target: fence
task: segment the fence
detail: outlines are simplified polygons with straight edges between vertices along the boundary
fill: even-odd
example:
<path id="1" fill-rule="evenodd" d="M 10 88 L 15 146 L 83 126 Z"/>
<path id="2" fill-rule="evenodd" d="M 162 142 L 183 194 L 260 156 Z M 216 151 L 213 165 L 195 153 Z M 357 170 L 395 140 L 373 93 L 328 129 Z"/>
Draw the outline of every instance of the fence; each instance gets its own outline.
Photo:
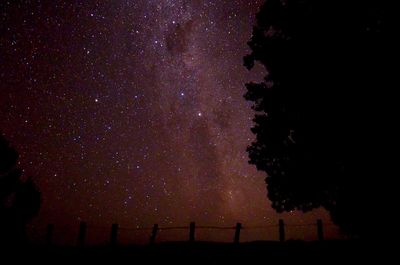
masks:
<path id="1" fill-rule="evenodd" d="M 153 227 L 145 227 L 129 228 L 121 227 L 117 224 L 112 224 L 109 232 L 108 237 L 103 233 L 102 241 L 113 246 L 121 243 L 120 238 L 122 236 L 132 232 L 141 232 L 142 235 L 147 234 L 147 243 L 152 244 L 160 242 L 159 237 L 160 233 L 165 233 L 172 230 L 174 234 L 181 233 L 182 237 L 186 232 L 186 239 L 181 238 L 190 242 L 196 242 L 196 233 L 203 230 L 207 230 L 212 231 L 213 234 L 217 234 L 217 231 L 231 232 L 231 242 L 238 244 L 241 240 L 241 235 L 242 231 L 255 231 L 269 229 L 272 231 L 274 230 L 280 243 L 286 241 L 287 236 L 286 235 L 288 227 L 298 229 L 307 227 L 314 230 L 317 236 L 317 240 L 322 241 L 325 239 L 324 230 L 335 225 L 329 224 L 323 224 L 322 220 L 318 219 L 316 223 L 296 225 L 297 224 L 285 224 L 281 218 L 278 223 L 264 226 L 244 226 L 240 223 L 238 223 L 234 226 L 197 226 L 195 222 L 191 222 L 188 226 L 161 227 L 157 224 L 154 224 Z M 68 228 L 70 240 L 73 236 L 73 232 L 77 232 L 76 241 L 75 245 L 82 247 L 87 245 L 88 231 L 92 231 L 92 235 L 99 236 L 100 233 L 96 232 L 96 229 L 107 229 L 104 227 L 88 226 L 87 222 L 80 222 L 78 229 L 78 231 Z M 54 245 L 54 235 L 55 225 L 49 224 L 46 229 L 45 238 L 45 245 Z"/>

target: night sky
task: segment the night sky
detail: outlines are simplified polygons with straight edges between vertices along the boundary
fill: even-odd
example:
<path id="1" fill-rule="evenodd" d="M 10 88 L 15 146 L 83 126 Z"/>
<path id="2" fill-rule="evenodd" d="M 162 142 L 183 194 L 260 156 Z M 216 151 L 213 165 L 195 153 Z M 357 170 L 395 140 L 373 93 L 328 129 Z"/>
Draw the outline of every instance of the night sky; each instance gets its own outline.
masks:
<path id="1" fill-rule="evenodd" d="M 253 111 L 243 97 L 246 81 L 261 81 L 266 72 L 260 66 L 248 73 L 241 60 L 249 51 L 246 43 L 250 37 L 255 15 L 263 1 L 237 0 L 199 1 L 178 0 L 50 1 L 16 1 L 0 1 L 0 129 L 20 153 L 20 163 L 27 176 L 32 176 L 42 193 L 42 207 L 33 224 L 74 224 L 82 220 L 101 226 L 107 226 L 114 222 L 126 227 L 147 227 L 155 223 L 165 226 L 186 225 L 191 221 L 206 225 L 233 225 L 239 220 L 245 225 L 275 224 L 280 217 L 291 223 L 309 223 L 320 217 L 329 222 L 326 212 L 276 214 L 267 198 L 264 176 L 248 163 L 246 148 L 253 139 L 251 131 Z M 300 229 L 298 235 L 306 237 L 315 236 Z M 259 234 L 248 238 L 252 240 L 264 238 Z"/>

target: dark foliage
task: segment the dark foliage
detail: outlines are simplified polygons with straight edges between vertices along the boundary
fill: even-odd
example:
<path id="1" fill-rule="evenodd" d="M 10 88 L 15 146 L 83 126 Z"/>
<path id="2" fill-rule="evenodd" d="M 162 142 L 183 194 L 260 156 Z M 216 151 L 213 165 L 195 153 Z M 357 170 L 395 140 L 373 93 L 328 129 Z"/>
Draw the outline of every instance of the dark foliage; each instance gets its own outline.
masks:
<path id="1" fill-rule="evenodd" d="M 14 148 L 10 146 L 9 142 L 0 134 L 0 244 L 13 245 L 18 244 L 22 244 L 26 242 L 25 227 L 26 223 L 38 213 L 40 205 L 40 192 L 38 191 L 31 178 L 25 181 L 21 180 L 22 170 L 17 166 L 18 154 Z"/>
<path id="2" fill-rule="evenodd" d="M 257 139 L 248 148 L 250 163 L 256 165 L 258 170 L 265 171 L 268 195 L 273 207 L 279 212 L 295 210 L 307 211 L 322 206 L 330 212 L 333 220 L 347 233 L 362 236 L 382 233 L 381 221 L 390 200 L 388 196 L 389 180 L 393 178 L 394 157 L 390 149 L 394 149 L 396 120 L 393 66 L 396 47 L 394 24 L 391 20 L 391 9 L 387 1 L 301 0 L 267 0 L 257 15 L 257 24 L 248 43 L 252 52 L 244 58 L 244 64 L 250 70 L 257 61 L 265 67 L 268 73 L 263 83 L 248 83 L 245 99 L 254 102 L 255 126 L 251 129 Z"/>

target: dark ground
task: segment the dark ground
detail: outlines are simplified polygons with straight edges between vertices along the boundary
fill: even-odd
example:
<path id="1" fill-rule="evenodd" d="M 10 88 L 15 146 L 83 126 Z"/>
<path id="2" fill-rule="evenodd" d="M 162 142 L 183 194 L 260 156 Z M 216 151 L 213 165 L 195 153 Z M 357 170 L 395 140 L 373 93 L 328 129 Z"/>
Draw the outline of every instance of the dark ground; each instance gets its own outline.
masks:
<path id="1" fill-rule="evenodd" d="M 199 242 L 193 243 L 181 242 L 156 244 L 149 246 L 121 246 L 115 247 L 103 246 L 79 248 L 73 247 L 30 247 L 11 250 L 1 249 L 6 253 L 1 255 L 3 260 L 7 260 L 6 264 L 16 263 L 35 264 L 330 264 L 347 263 L 361 264 L 365 262 L 369 264 L 384 264 L 389 263 L 388 253 L 394 253 L 384 248 L 384 242 L 374 243 L 355 241 L 335 241 L 313 242 L 289 241 L 284 243 L 274 242 L 256 242 L 235 244 Z M 390 263 L 397 263 L 392 258 Z"/>

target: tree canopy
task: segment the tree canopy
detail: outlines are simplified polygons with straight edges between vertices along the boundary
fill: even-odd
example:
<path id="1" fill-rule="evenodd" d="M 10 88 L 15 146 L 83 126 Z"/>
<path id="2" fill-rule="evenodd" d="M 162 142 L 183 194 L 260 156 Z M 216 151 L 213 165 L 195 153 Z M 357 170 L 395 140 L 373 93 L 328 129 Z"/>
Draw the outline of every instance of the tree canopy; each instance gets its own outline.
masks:
<path id="1" fill-rule="evenodd" d="M 18 153 L 9 143 L 1 133 L 0 136 L 0 239 L 0 244 L 5 244 L 10 245 L 23 243 L 26 239 L 25 234 L 25 224 L 33 218 L 38 213 L 40 206 L 40 193 L 37 189 L 31 178 L 24 180 L 21 179 L 22 175 L 22 171 L 18 166 Z"/>
<path id="2" fill-rule="evenodd" d="M 382 194 L 392 173 L 391 168 L 393 158 L 388 150 L 393 141 L 395 122 L 392 74 L 394 70 L 391 65 L 395 49 L 390 9 L 386 1 L 280 0 L 267 0 L 258 13 L 252 36 L 248 44 L 252 52 L 244 58 L 244 64 L 250 71 L 257 62 L 266 67 L 267 74 L 263 83 L 247 83 L 246 100 L 252 101 L 255 114 L 253 132 L 257 138 L 248 148 L 250 163 L 256 165 L 257 169 L 267 173 L 266 179 L 268 196 L 277 212 L 296 210 L 308 211 L 321 206 L 330 211 L 332 219 L 345 232 L 361 236 L 372 233 L 371 226 L 382 218 L 385 201 Z"/>

